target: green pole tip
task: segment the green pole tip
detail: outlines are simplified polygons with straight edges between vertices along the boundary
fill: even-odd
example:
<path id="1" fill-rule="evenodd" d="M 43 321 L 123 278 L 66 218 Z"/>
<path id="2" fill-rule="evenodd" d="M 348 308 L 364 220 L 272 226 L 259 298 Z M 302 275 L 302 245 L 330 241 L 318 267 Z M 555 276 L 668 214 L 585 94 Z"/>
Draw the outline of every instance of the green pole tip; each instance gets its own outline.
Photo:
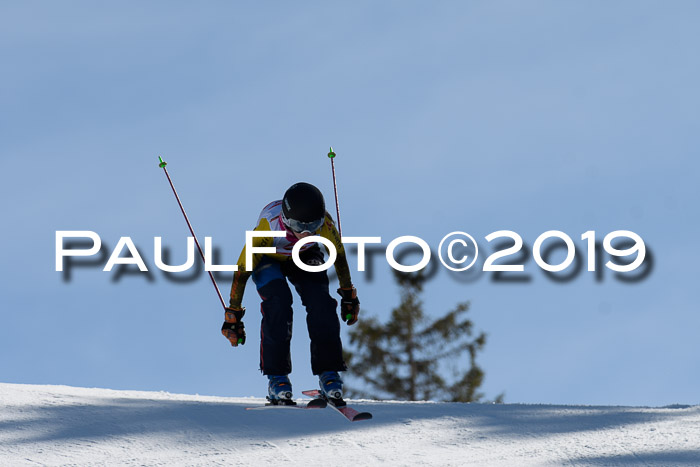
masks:
<path id="1" fill-rule="evenodd" d="M 347 314 L 346 317 L 346 321 L 350 321 L 352 318 L 352 314 Z"/>
<path id="2" fill-rule="evenodd" d="M 159 167 L 164 168 L 167 164 L 167 162 L 163 161 L 162 157 L 160 156 L 158 156 L 159 160 Z"/>
<path id="3" fill-rule="evenodd" d="M 333 150 L 332 145 L 328 154 L 329 159 L 330 158 L 334 158 L 336 155 L 334 151 Z"/>

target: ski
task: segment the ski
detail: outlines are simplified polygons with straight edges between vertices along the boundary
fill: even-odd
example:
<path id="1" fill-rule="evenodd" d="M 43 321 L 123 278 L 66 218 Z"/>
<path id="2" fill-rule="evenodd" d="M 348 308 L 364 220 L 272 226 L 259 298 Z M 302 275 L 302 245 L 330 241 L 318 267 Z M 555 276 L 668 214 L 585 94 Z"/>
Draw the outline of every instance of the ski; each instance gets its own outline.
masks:
<path id="1" fill-rule="evenodd" d="M 320 400 L 326 402 L 328 406 L 332 408 L 336 411 L 341 414 L 347 419 L 352 422 L 372 419 L 372 414 L 368 412 L 360 412 L 349 406 L 341 399 L 339 402 L 343 404 L 338 404 L 331 399 L 326 398 L 321 394 L 319 390 L 309 390 L 305 391 L 302 391 L 302 394 L 315 398 L 312 400 Z"/>
<path id="2" fill-rule="evenodd" d="M 248 407 L 244 408 L 247 410 L 259 410 L 280 408 L 297 409 L 320 409 L 324 408 L 328 405 L 326 401 L 322 399 L 313 399 L 305 404 L 273 404 L 269 402 L 262 406 Z"/>

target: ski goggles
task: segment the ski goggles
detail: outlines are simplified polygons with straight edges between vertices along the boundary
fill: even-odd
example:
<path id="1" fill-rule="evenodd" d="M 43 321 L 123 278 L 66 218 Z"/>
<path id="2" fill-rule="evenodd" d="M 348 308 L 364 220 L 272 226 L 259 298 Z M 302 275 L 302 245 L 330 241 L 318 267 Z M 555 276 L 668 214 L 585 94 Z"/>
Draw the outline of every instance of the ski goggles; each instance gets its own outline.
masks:
<path id="1" fill-rule="evenodd" d="M 303 222 L 291 219 L 287 219 L 282 213 L 282 220 L 285 225 L 295 232 L 300 234 L 305 232 L 314 233 L 322 226 L 324 222 L 323 218 L 315 221 L 307 222 Z"/>

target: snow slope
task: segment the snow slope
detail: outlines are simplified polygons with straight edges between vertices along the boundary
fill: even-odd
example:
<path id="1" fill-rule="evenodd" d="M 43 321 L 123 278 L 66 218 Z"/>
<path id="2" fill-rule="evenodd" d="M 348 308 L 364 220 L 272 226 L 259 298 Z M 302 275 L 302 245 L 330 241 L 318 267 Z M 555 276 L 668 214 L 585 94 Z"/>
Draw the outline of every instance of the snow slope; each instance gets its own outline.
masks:
<path id="1" fill-rule="evenodd" d="M 229 398 L 52 386 L 0 384 L 0 465 L 267 465 L 285 464 L 314 465 L 546 465 L 700 465 L 700 406 L 682 406 L 661 408 L 462 404 L 353 401 L 353 406 L 373 412 L 374 420 L 351 423 L 330 409 L 245 411 L 245 407 L 263 404 L 261 398 Z"/>

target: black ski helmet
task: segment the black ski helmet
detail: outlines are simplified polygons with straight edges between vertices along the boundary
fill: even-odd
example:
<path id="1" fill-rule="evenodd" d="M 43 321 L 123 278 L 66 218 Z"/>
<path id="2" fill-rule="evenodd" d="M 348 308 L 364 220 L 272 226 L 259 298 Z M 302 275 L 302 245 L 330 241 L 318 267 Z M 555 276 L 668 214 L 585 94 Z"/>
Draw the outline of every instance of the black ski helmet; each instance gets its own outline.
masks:
<path id="1" fill-rule="evenodd" d="M 285 192 L 282 202 L 283 218 L 284 223 L 293 230 L 300 232 L 305 231 L 316 231 L 322 224 L 326 214 L 324 198 L 320 190 L 309 183 L 301 182 L 293 185 Z"/>

